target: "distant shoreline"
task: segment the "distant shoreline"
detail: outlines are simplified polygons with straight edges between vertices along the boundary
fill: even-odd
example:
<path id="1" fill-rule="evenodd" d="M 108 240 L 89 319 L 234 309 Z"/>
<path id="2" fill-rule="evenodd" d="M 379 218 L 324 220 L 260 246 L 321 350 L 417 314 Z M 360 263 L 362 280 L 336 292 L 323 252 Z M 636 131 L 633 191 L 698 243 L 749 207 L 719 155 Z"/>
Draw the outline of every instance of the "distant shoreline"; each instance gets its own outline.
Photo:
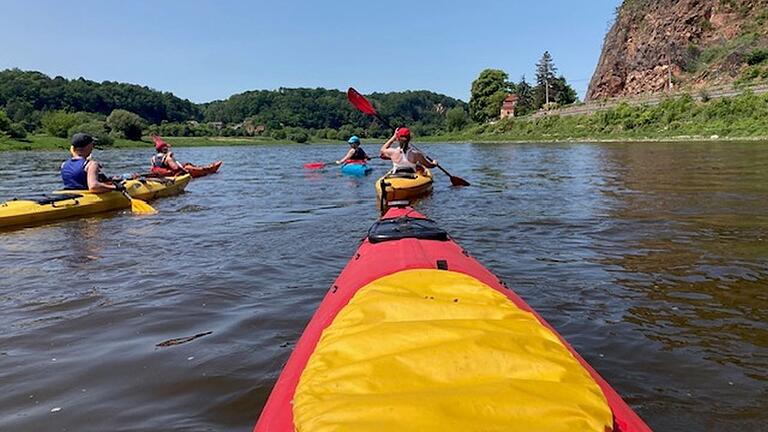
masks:
<path id="1" fill-rule="evenodd" d="M 415 144 L 426 143 L 432 144 L 449 143 L 497 144 L 517 144 L 540 143 L 560 144 L 567 143 L 662 143 L 708 142 L 712 143 L 721 142 L 768 142 L 768 136 L 722 137 L 689 136 L 685 135 L 664 137 L 599 137 L 517 139 L 512 138 L 480 136 L 476 137 L 460 136 L 442 136 L 438 135 L 416 139 Z M 337 140 L 313 140 L 307 143 L 298 143 L 267 138 L 217 137 L 163 137 L 177 148 L 194 147 L 286 145 L 299 146 L 318 144 L 338 144 L 345 147 L 345 142 Z M 41 135 L 35 135 L 24 141 L 10 140 L 0 141 L 0 152 L 7 151 L 66 151 L 69 147 L 68 140 L 64 139 Z M 145 148 L 151 151 L 153 143 L 148 139 L 140 141 L 132 141 L 121 139 L 116 139 L 114 145 L 104 147 L 104 149 L 134 149 Z M 384 142 L 383 138 L 363 139 L 363 146 L 377 146 Z"/>

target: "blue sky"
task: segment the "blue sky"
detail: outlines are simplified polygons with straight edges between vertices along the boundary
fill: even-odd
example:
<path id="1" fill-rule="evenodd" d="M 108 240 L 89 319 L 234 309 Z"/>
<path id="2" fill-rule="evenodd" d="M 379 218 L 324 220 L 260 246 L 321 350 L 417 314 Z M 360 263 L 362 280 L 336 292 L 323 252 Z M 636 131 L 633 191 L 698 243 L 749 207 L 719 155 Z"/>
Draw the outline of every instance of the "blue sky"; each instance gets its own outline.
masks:
<path id="1" fill-rule="evenodd" d="M 552 52 L 556 65 L 583 97 L 600 54 L 602 42 L 619 0 L 565 1 L 401 1 L 250 1 L 230 0 L 208 1 L 66 1 L 2 0 L 0 69 L 15 67 L 68 77 L 128 82 L 146 85 L 198 102 L 220 99 L 245 90 L 296 87 L 356 88 L 363 92 L 427 89 L 468 100 L 471 82 L 483 68 L 505 69 L 515 81 L 524 73 L 531 82 L 535 64 L 545 49 Z"/>

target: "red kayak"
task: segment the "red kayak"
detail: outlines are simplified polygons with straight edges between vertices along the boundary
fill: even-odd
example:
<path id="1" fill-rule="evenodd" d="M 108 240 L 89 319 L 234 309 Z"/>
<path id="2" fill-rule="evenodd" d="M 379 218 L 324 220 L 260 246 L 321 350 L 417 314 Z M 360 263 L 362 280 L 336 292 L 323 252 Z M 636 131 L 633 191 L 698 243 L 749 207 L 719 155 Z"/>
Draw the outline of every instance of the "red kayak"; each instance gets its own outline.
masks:
<path id="1" fill-rule="evenodd" d="M 391 209 L 369 229 L 368 236 L 330 289 L 305 330 L 283 370 L 255 426 L 256 432 L 331 431 L 542 431 L 646 432 L 650 429 L 607 382 L 536 312 L 456 243 L 432 221 L 408 207 Z"/>
<path id="2" fill-rule="evenodd" d="M 199 166 L 188 163 L 184 164 L 185 170 L 194 178 L 206 176 L 217 172 L 223 163 L 222 161 L 216 161 L 216 162 L 203 166 Z M 176 172 L 170 169 L 157 167 L 152 167 L 150 171 L 154 175 L 166 177 L 171 176 L 181 173 L 181 171 Z"/>
<path id="3" fill-rule="evenodd" d="M 210 164 L 203 166 L 198 166 L 188 163 L 183 166 L 193 178 L 196 178 L 209 175 L 217 172 L 223 163 L 222 161 L 217 161 Z"/>

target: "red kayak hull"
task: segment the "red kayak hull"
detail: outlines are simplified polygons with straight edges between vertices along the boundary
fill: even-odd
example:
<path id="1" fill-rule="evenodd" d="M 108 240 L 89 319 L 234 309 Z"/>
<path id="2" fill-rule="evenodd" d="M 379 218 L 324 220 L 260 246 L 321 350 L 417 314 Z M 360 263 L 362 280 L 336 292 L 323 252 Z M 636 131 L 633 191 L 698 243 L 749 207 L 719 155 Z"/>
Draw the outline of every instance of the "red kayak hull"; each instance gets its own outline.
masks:
<path id="1" fill-rule="evenodd" d="M 210 164 L 203 166 L 197 166 L 190 164 L 185 165 L 184 167 L 191 176 L 195 178 L 206 176 L 217 172 L 223 163 L 222 161 L 217 161 Z"/>
<path id="2" fill-rule="evenodd" d="M 291 432 L 295 430 L 292 403 L 299 379 L 317 345 L 322 333 L 361 287 L 390 274 L 411 269 L 434 269 L 437 261 L 445 262 L 451 271 L 466 274 L 486 284 L 505 296 L 519 308 L 534 315 L 540 324 L 551 330 L 591 376 L 603 392 L 614 418 L 614 431 L 625 432 L 645 432 L 651 430 L 643 421 L 622 399 L 619 395 L 555 330 L 521 298 L 453 241 L 424 240 L 408 238 L 372 244 L 367 238 L 362 244 L 331 287 L 297 343 L 272 391 L 255 427 L 255 432 Z M 411 208 L 390 208 L 382 219 L 404 217 L 425 218 Z"/>

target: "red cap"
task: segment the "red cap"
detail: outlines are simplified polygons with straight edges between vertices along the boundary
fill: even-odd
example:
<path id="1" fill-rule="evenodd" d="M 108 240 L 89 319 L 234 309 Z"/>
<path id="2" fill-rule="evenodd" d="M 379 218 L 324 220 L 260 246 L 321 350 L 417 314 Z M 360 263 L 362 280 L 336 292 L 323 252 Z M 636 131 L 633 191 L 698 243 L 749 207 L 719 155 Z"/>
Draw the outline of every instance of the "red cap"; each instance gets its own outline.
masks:
<path id="1" fill-rule="evenodd" d="M 155 147 L 157 151 L 162 151 L 162 149 L 168 147 L 168 145 L 167 143 L 162 141 L 158 141 L 157 143 L 156 141 Z"/>
<path id="2" fill-rule="evenodd" d="M 409 129 L 405 127 L 404 127 L 397 129 L 397 138 L 404 137 L 408 137 L 409 139 L 411 135 Z"/>

